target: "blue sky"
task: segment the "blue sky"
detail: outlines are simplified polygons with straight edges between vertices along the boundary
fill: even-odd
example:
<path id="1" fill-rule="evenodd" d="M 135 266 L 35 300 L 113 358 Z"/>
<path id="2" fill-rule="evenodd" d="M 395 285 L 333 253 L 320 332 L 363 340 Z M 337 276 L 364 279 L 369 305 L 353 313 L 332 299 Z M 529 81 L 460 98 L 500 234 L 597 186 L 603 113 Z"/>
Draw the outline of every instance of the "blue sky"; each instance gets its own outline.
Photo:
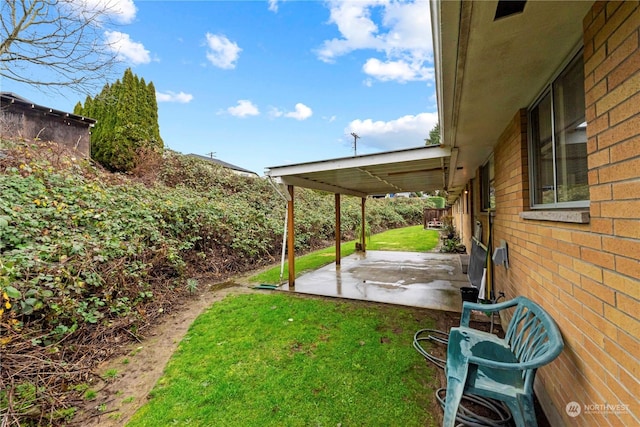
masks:
<path id="1" fill-rule="evenodd" d="M 357 153 L 362 154 L 421 146 L 437 119 L 428 1 L 359 0 L 355 1 L 143 1 L 117 0 L 116 24 L 104 29 L 104 38 L 117 52 L 123 69 L 130 66 L 138 76 L 153 82 L 157 91 L 160 131 L 166 147 L 180 152 L 206 155 L 212 151 L 217 158 L 263 175 L 265 167 L 354 155 L 352 131 L 359 135 Z M 1 90 L 14 92 L 36 103 L 70 112 L 77 101 L 84 101 L 85 95 L 71 92 L 50 94 L 4 79 Z"/>

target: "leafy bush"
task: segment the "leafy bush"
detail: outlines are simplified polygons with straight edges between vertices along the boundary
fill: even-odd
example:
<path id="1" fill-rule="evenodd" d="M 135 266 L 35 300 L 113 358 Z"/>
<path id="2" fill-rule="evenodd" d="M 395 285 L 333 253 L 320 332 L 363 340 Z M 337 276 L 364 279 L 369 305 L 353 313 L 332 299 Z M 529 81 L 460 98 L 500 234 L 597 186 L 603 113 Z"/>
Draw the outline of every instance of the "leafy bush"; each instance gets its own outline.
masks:
<path id="1" fill-rule="evenodd" d="M 21 325 L 33 321 L 48 330 L 129 315 L 134 308 L 153 299 L 155 287 L 172 289 L 194 276 L 196 271 L 223 276 L 271 262 L 280 253 L 285 203 L 265 179 L 241 177 L 205 161 L 168 152 L 162 164 L 159 181 L 149 187 L 123 176 L 106 173 L 84 161 L 53 165 L 50 160 L 37 157 L 37 146 L 17 145 L 13 150 L 12 159 L 5 160 L 0 177 L 0 249 L 2 256 L 0 267 L 0 282 L 8 298 L 2 314 L 18 320 Z M 302 252 L 316 248 L 334 239 L 334 208 L 332 195 L 304 189 L 296 189 L 296 248 Z M 373 232 L 420 222 L 425 203 L 417 199 L 369 199 L 367 203 L 367 226 Z M 344 239 L 352 239 L 360 225 L 360 198 L 345 198 L 341 208 Z"/>
<path id="2" fill-rule="evenodd" d="M 34 405 L 45 413 L 68 413 L 54 403 L 73 400 L 50 398 L 45 394 L 57 389 L 73 393 L 65 384 L 83 379 L 91 365 L 111 355 L 122 338 L 140 334 L 153 319 L 171 310 L 177 300 L 188 297 L 199 279 L 219 280 L 233 274 L 273 262 L 280 255 L 286 205 L 266 179 L 241 177 L 207 161 L 166 151 L 162 159 L 145 157 L 154 161 L 153 179 L 138 167 L 134 176 L 108 173 L 88 161 L 75 159 L 55 144 L 30 145 L 3 141 L 0 145 L 0 340 L 3 357 L 0 390 L 8 390 L 0 399 L 0 410 L 10 410 L 18 417 L 24 404 Z M 317 248 L 334 239 L 334 195 L 296 188 L 296 250 L 303 251 Z M 419 199 L 375 200 L 367 200 L 367 225 L 373 233 L 389 228 L 420 223 L 425 202 Z M 342 206 L 342 225 L 344 239 L 352 239 L 360 221 L 360 199 L 345 196 Z M 35 364 L 26 370 L 23 355 L 36 351 L 38 358 L 65 373 L 44 385 Z M 23 390 L 37 390 L 35 397 Z"/>

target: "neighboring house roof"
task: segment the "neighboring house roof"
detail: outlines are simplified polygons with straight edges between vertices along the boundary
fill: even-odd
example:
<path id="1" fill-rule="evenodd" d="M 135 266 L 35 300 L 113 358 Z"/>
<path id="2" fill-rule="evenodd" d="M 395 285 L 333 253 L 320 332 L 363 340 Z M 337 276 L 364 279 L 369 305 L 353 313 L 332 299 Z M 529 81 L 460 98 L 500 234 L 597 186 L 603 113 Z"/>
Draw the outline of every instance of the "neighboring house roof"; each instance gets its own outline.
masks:
<path id="1" fill-rule="evenodd" d="M 247 169 L 242 168 L 215 158 L 200 155 L 196 154 L 188 154 L 187 156 L 198 158 L 217 164 L 228 169 L 244 173 L 258 176 L 258 174 L 254 172 Z"/>
<path id="2" fill-rule="evenodd" d="M 20 106 L 44 113 L 45 115 L 64 118 L 73 121 L 84 124 L 90 127 L 94 126 L 97 121 L 91 118 L 77 115 L 48 107 L 36 104 L 12 92 L 0 92 L 0 102 L 3 107 L 10 105 L 16 105 Z"/>

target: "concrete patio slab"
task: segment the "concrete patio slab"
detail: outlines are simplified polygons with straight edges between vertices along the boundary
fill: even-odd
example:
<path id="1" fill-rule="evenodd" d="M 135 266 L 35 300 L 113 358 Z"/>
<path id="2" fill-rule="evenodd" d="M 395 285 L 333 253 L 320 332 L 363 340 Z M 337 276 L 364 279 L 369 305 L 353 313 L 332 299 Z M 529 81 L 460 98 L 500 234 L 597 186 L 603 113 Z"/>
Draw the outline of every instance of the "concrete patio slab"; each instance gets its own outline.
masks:
<path id="1" fill-rule="evenodd" d="M 334 297 L 362 300 L 441 310 L 460 312 L 462 307 L 460 288 L 470 285 L 466 275 L 462 271 L 462 267 L 459 255 L 449 254 L 383 251 L 368 251 L 364 253 L 356 253 L 342 259 L 339 268 L 333 263 L 297 278 L 295 284 L 295 292 Z M 289 290 L 289 286 L 285 284 L 280 289 Z"/>

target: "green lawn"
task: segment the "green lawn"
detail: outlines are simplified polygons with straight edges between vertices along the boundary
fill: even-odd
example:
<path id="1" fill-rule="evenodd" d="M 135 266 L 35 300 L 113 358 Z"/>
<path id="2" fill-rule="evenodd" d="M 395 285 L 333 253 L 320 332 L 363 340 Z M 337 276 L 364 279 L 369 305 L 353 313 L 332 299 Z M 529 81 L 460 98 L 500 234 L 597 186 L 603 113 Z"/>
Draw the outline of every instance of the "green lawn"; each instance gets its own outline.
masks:
<path id="1" fill-rule="evenodd" d="M 433 250 L 437 245 L 439 241 L 439 231 L 431 229 L 424 229 L 422 225 L 394 229 L 371 236 L 370 242 L 367 242 L 367 250 L 389 250 L 419 252 L 427 252 Z"/>
<path id="2" fill-rule="evenodd" d="M 151 394 L 150 401 L 135 414 L 128 426 L 335 426 L 430 426 L 436 423 L 431 413 L 436 382 L 434 369 L 412 348 L 412 338 L 417 328 L 434 328 L 434 323 L 418 309 L 307 298 L 281 293 L 231 296 L 215 304 L 194 322 Z"/>
<path id="3" fill-rule="evenodd" d="M 439 239 L 439 231 L 430 229 L 425 229 L 420 225 L 389 230 L 372 236 L 367 243 L 367 250 L 388 250 L 418 252 L 427 252 L 432 250 L 437 246 Z M 296 270 L 296 277 L 310 270 L 314 270 L 324 265 L 335 262 L 335 245 L 296 258 L 295 262 Z M 280 282 L 280 265 L 251 277 L 248 281 L 263 283 L 276 284 Z M 345 257 L 355 252 L 355 241 L 341 243 L 341 256 Z M 288 263 L 285 261 L 283 279 L 288 278 Z"/>

